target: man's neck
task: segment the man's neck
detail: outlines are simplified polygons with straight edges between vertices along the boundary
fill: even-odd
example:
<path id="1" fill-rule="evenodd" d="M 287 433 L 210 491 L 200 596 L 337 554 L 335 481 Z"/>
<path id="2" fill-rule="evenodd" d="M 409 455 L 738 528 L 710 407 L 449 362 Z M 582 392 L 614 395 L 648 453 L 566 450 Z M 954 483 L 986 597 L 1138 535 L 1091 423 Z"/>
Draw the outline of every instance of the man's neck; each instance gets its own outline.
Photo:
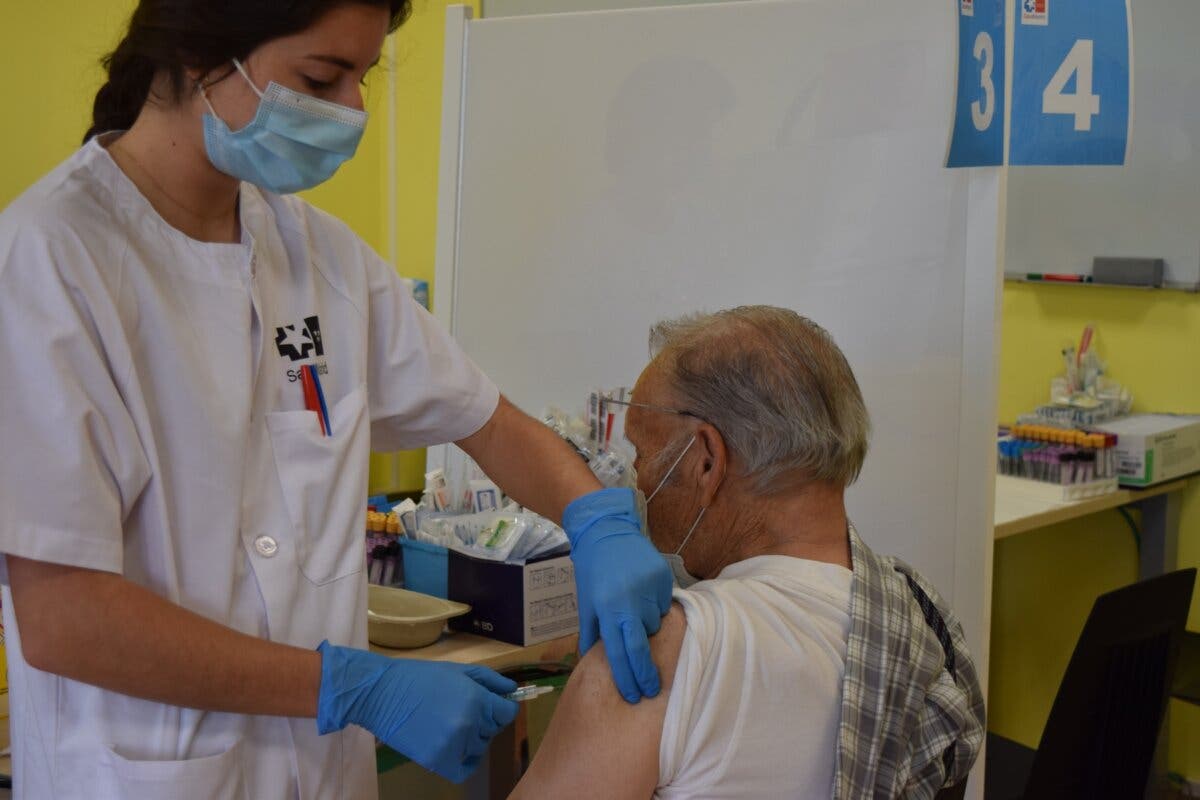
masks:
<path id="1" fill-rule="evenodd" d="M 781 555 L 835 564 L 851 569 L 847 516 L 844 504 L 844 491 L 839 487 L 809 484 L 787 492 L 767 496 L 731 495 L 708 511 L 712 519 L 704 521 L 709 530 L 723 530 L 731 533 L 722 539 L 724 546 L 715 554 L 717 565 L 710 570 L 712 578 L 730 564 L 763 555 Z"/>

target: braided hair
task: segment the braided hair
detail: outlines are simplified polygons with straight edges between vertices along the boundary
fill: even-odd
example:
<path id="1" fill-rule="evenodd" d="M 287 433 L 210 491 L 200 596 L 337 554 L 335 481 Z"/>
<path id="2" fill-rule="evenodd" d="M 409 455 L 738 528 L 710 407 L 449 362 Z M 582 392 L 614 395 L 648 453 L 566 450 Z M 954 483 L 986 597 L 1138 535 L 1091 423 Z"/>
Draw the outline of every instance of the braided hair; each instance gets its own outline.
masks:
<path id="1" fill-rule="evenodd" d="M 140 0 L 129 22 L 128 30 L 116 48 L 102 60 L 108 79 L 95 96 L 92 123 L 84 137 L 85 142 L 101 132 L 130 129 L 148 100 L 178 103 L 188 92 L 187 69 L 204 74 L 236 58 L 243 59 L 264 42 L 302 31 L 334 7 L 354 2 L 390 10 L 389 33 L 399 27 L 411 14 L 411 0 Z M 152 85 L 159 74 L 165 76 L 166 98 L 152 97 Z"/>

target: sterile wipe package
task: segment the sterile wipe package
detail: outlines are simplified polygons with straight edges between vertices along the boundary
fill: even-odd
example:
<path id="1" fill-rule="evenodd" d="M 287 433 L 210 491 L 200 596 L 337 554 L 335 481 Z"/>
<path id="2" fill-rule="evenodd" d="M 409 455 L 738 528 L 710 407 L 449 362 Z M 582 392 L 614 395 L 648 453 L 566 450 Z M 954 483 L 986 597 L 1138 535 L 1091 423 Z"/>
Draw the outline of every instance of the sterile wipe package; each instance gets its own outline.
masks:
<path id="1" fill-rule="evenodd" d="M 530 512 L 489 511 L 475 514 L 427 513 L 419 515 L 419 529 L 416 536 L 419 541 L 443 546 L 471 556 L 499 561 L 522 560 L 565 552 L 570 547 L 565 532 L 548 520 Z"/>

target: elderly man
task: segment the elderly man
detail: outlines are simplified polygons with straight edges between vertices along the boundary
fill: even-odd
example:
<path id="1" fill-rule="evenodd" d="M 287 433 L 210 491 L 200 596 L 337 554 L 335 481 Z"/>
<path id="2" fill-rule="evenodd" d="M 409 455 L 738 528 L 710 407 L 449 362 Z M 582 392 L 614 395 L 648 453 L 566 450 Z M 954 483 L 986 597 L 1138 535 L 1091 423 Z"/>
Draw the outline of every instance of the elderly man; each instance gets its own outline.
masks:
<path id="1" fill-rule="evenodd" d="M 867 450 L 869 421 L 858 385 L 842 353 L 822 328 L 789 310 L 757 305 L 661 323 L 650 334 L 653 359 L 636 384 L 626 423 L 626 435 L 637 451 L 638 489 L 647 492 L 648 535 L 671 562 L 679 585 L 672 608 L 650 646 L 667 691 L 633 706 L 622 700 L 595 649 L 583 659 L 568 685 L 541 748 L 514 796 L 590 798 L 927 798 L 965 778 L 985 735 L 982 696 L 960 627 L 934 589 L 908 566 L 869 551 L 847 519 L 843 490 L 857 477 Z"/>

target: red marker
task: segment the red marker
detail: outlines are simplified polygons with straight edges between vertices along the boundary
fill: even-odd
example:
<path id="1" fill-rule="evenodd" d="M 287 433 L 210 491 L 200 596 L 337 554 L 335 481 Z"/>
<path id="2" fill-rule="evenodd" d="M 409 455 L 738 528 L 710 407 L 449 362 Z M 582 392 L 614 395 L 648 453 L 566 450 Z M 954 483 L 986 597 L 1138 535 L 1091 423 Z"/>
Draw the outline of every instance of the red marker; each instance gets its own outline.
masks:
<path id="1" fill-rule="evenodd" d="M 306 409 L 313 412 L 317 415 L 323 435 L 328 435 L 320 402 L 316 387 L 312 377 L 308 369 L 303 368 L 300 370 L 303 393 Z"/>
<path id="2" fill-rule="evenodd" d="M 1080 283 L 1092 283 L 1092 277 L 1083 275 L 1067 274 L 1035 273 L 1029 273 L 1024 277 L 1030 281 L 1053 282 Z"/>

